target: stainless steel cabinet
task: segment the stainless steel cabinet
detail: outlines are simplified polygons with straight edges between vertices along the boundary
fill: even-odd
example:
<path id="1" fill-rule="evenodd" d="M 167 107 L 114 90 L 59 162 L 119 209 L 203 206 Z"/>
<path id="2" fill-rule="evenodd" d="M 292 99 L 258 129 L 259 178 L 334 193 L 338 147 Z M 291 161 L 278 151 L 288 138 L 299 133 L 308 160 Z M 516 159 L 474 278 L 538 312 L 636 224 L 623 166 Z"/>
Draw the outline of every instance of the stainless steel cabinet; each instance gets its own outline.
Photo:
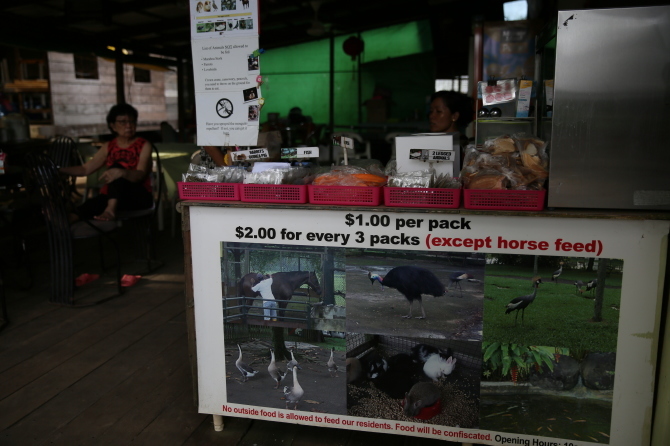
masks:
<path id="1" fill-rule="evenodd" d="M 554 100 L 550 150 L 551 156 L 548 207 L 608 208 L 617 209 L 670 209 L 670 23 L 670 6 L 590 10 L 562 11 L 558 14 Z"/>

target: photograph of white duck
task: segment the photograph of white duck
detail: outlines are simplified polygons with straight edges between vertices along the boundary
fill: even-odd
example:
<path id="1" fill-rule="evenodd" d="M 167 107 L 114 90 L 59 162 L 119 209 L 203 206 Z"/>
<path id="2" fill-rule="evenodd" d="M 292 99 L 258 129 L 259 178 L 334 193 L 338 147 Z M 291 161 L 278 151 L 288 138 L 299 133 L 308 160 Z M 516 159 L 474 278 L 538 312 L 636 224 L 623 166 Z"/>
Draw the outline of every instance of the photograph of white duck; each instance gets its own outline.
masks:
<path id="1" fill-rule="evenodd" d="M 289 404 L 294 404 L 293 410 L 297 410 L 298 405 L 304 394 L 304 390 L 300 385 L 298 381 L 298 367 L 294 366 L 292 369 L 293 379 L 293 387 L 285 386 L 284 391 L 286 405 L 286 409 L 289 409 Z"/>
<path id="2" fill-rule="evenodd" d="M 287 367 L 287 371 L 291 371 L 292 372 L 294 368 L 296 368 L 300 370 L 302 370 L 302 368 L 299 364 L 294 355 L 294 349 L 292 348 L 289 350 L 291 355 L 291 360 L 287 362 L 286 369 Z"/>
<path id="3" fill-rule="evenodd" d="M 331 348 L 331 352 L 330 357 L 327 363 L 328 370 L 331 376 L 338 377 L 338 367 L 334 360 L 334 348 Z"/>
<path id="4" fill-rule="evenodd" d="M 275 389 L 277 389 L 280 383 L 285 377 L 287 373 L 283 371 L 276 365 L 274 349 L 270 348 L 271 357 L 271 361 L 268 367 L 268 371 L 270 375 L 276 383 Z"/>
<path id="5" fill-rule="evenodd" d="M 346 344 L 346 340 L 336 337 L 323 337 L 320 341 L 316 338 L 321 330 L 309 330 L 295 331 L 285 328 L 283 346 L 271 335 L 275 329 L 265 327 L 261 328 L 251 338 L 240 323 L 228 328 L 225 353 L 226 379 L 226 402 L 272 409 L 283 409 L 287 406 L 292 409 L 332 414 L 346 415 L 346 375 L 338 372 L 344 365 Z M 284 394 L 284 386 L 289 386 L 289 395 Z M 292 368 L 285 369 L 287 358 Z M 299 395 L 301 391 L 308 396 L 307 400 Z M 293 359 L 291 359 L 291 349 L 293 349 Z"/>
<path id="6" fill-rule="evenodd" d="M 248 365 L 242 361 L 242 352 L 241 348 L 238 343 L 237 345 L 239 352 L 239 356 L 235 364 L 237 368 L 243 376 L 243 382 L 246 382 L 248 378 L 255 376 L 259 372 Z"/>

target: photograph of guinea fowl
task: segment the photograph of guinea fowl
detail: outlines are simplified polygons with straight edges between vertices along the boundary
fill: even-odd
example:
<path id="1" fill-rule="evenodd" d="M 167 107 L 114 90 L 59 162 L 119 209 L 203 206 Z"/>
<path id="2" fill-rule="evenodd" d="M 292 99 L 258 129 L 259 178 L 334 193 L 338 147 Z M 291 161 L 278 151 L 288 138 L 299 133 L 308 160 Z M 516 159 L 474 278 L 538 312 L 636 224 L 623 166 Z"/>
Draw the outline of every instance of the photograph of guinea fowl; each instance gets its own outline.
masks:
<path id="1" fill-rule="evenodd" d="M 426 315 L 422 301 L 422 294 L 431 295 L 435 297 L 439 297 L 445 295 L 445 287 L 439 279 L 429 270 L 423 267 L 407 265 L 408 266 L 399 266 L 392 269 L 384 276 L 368 273 L 368 277 L 373 285 L 376 280 L 382 285 L 382 291 L 384 286 L 398 290 L 407 300 L 409 304 L 409 313 L 401 317 L 406 318 L 412 318 L 412 305 L 414 301 L 418 301 L 421 312 L 421 316 L 415 316 L 419 319 L 425 319 Z"/>
<path id="2" fill-rule="evenodd" d="M 529 294 L 522 296 L 517 297 L 508 303 L 506 307 L 505 314 L 508 314 L 516 310 L 514 322 L 516 327 L 519 309 L 522 313 L 522 325 L 523 325 L 525 309 L 535 300 L 537 293 L 538 288 L 542 281 L 540 277 L 535 277 L 532 279 L 533 283 L 533 292 Z"/>
<path id="3" fill-rule="evenodd" d="M 347 401 L 348 415 L 366 417 L 410 421 L 422 420 L 429 423 L 465 427 L 475 427 L 478 423 L 478 404 L 480 376 L 480 367 L 457 366 L 458 360 L 453 349 L 445 346 L 441 347 L 425 343 L 417 343 L 410 349 L 408 345 L 408 338 L 393 338 L 388 339 L 401 339 L 399 347 L 405 350 L 395 354 L 386 348 L 376 348 L 369 350 L 360 358 L 353 357 L 347 358 Z M 469 343 L 473 353 L 477 354 L 477 348 L 481 348 L 481 343 L 476 341 Z M 460 341 L 462 347 L 467 341 Z"/>
<path id="4" fill-rule="evenodd" d="M 286 337 L 305 339 L 300 342 L 285 340 L 285 348 L 280 349 L 273 341 L 271 329 L 265 335 L 262 331 L 256 338 L 242 340 L 234 340 L 227 343 L 225 356 L 226 378 L 226 397 L 225 402 L 265 408 L 313 411 L 341 415 L 346 413 L 346 379 L 340 371 L 340 366 L 344 367 L 345 340 L 323 336 L 319 343 L 315 338 L 316 330 L 303 330 L 301 334 L 285 333 Z M 286 369 L 287 362 L 291 368 Z"/>

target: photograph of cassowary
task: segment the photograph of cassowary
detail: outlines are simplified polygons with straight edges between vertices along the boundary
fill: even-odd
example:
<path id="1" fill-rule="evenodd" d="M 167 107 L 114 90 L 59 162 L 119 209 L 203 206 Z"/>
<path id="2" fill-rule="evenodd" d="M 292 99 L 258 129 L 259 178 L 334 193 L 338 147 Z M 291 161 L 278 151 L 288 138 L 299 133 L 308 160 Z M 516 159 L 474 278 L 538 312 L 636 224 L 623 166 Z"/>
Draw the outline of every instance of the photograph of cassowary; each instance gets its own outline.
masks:
<path id="1" fill-rule="evenodd" d="M 480 394 L 480 428 L 493 431 L 609 444 L 611 422 L 612 400 L 615 372 L 616 353 L 542 346 L 534 346 L 484 341 L 482 345 L 483 361 Z"/>
<path id="2" fill-rule="evenodd" d="M 224 334 L 227 402 L 269 408 L 286 409 L 321 413 L 346 414 L 345 336 L 343 332 L 331 332 L 246 325 L 226 325 Z M 282 332 L 280 336 L 276 335 L 278 330 Z"/>
<path id="3" fill-rule="evenodd" d="M 484 341 L 525 345 L 558 345 L 572 349 L 608 352 L 615 352 L 618 332 L 623 260 L 568 257 L 486 254 L 486 275 L 484 289 Z"/>
<path id="4" fill-rule="evenodd" d="M 400 251 L 365 249 L 346 249 L 346 269 L 347 331 L 441 339 L 482 340 L 482 314 L 484 269 L 485 259 L 483 254 L 471 253 L 435 253 L 427 251 Z"/>
<path id="5" fill-rule="evenodd" d="M 346 377 L 347 381 L 347 415 L 376 419 L 397 420 L 456 427 L 472 428 L 477 427 L 479 420 L 479 385 L 481 370 L 481 343 L 477 341 L 465 341 L 441 340 L 347 333 Z"/>

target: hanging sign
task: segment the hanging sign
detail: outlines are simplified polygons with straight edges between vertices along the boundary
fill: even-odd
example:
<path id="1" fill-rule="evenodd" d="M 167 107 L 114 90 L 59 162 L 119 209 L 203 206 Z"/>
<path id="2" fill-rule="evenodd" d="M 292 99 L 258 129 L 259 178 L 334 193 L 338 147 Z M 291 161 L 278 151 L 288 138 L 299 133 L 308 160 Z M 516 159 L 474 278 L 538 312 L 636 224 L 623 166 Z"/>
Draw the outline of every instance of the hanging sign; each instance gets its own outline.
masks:
<path id="1" fill-rule="evenodd" d="M 256 0 L 238 1 L 219 0 L 206 2 L 191 0 L 192 36 L 192 47 L 196 106 L 197 144 L 203 146 L 256 146 L 258 138 L 260 113 L 262 102 L 259 79 L 260 75 L 260 53 L 258 49 L 257 4 Z"/>
<path id="2" fill-rule="evenodd" d="M 191 39 L 208 39 L 225 37 L 248 36 L 258 36 L 258 0 L 190 0 L 191 28 Z"/>

